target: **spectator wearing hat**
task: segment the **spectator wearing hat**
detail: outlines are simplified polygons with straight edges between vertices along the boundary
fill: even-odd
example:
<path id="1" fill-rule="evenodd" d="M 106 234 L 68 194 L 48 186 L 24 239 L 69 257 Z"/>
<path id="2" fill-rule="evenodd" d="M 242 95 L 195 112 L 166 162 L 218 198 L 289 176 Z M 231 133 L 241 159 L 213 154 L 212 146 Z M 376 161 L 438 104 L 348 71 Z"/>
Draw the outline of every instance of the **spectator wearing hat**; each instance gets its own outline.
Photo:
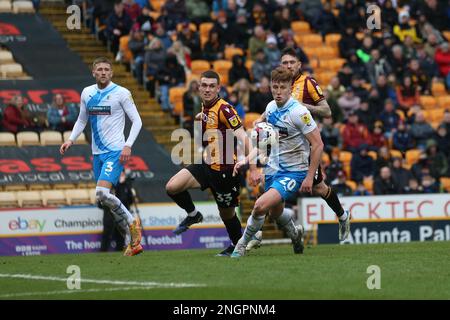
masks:
<path id="1" fill-rule="evenodd" d="M 384 109 L 381 113 L 379 117 L 383 125 L 385 132 L 386 138 L 390 138 L 393 133 L 395 132 L 397 127 L 400 120 L 400 119 L 399 115 L 395 112 L 394 105 L 393 101 L 390 99 L 386 99 L 385 103 L 384 104 Z"/>
<path id="2" fill-rule="evenodd" d="M 274 68 L 278 65 L 280 60 L 281 54 L 280 50 L 278 49 L 276 37 L 273 35 L 269 35 L 266 40 L 266 46 L 264 49 L 264 51 L 268 61 L 272 68 Z"/>
<path id="3" fill-rule="evenodd" d="M 361 181 L 365 179 L 372 179 L 375 171 L 375 166 L 374 161 L 371 156 L 368 155 L 369 147 L 367 144 L 364 143 L 359 146 L 359 152 L 355 153 L 352 157 L 351 164 L 350 162 L 351 168 L 351 172 L 352 180 L 357 181 Z"/>
<path id="4" fill-rule="evenodd" d="M 404 42 L 406 36 L 411 36 L 412 40 L 416 43 L 421 43 L 421 40 L 417 34 L 416 29 L 415 27 L 410 24 L 410 15 L 408 11 L 404 10 L 399 13 L 398 18 L 398 24 L 394 26 L 393 31 L 394 35 L 402 42 Z"/>
<path id="5" fill-rule="evenodd" d="M 344 127 L 342 131 L 343 147 L 346 150 L 352 152 L 357 152 L 361 144 L 367 143 L 369 135 L 367 128 L 365 125 L 359 123 L 357 114 L 353 110 L 349 114 L 348 120 Z"/>
<path id="6" fill-rule="evenodd" d="M 418 180 L 420 184 L 422 181 L 422 177 L 427 174 L 430 174 L 430 166 L 429 161 L 427 157 L 427 155 L 424 151 L 420 153 L 418 161 L 411 166 L 411 172 L 414 178 Z"/>
<path id="7" fill-rule="evenodd" d="M 403 79 L 401 84 L 397 86 L 396 91 L 397 98 L 400 110 L 404 112 L 406 117 L 411 106 L 415 105 L 420 103 L 420 97 L 419 90 L 412 81 L 411 77 L 408 75 L 404 75 Z"/>
<path id="8" fill-rule="evenodd" d="M 383 195 L 398 194 L 400 190 L 397 184 L 392 177 L 391 173 L 391 169 L 389 167 L 385 166 L 386 167 L 382 167 L 380 171 L 380 175 L 374 180 L 374 194 L 377 195 Z"/>
<path id="9" fill-rule="evenodd" d="M 400 121 L 396 130 L 393 135 L 393 149 L 394 149 L 398 150 L 404 153 L 408 150 L 412 149 L 414 146 L 414 141 L 412 137 L 408 131 L 406 125 L 403 121 Z"/>
<path id="10" fill-rule="evenodd" d="M 416 147 L 426 150 L 426 143 L 429 138 L 434 134 L 434 131 L 430 124 L 426 122 L 423 111 L 416 112 L 414 123 L 410 126 L 410 133 L 415 142 Z"/>
<path id="11" fill-rule="evenodd" d="M 402 159 L 398 157 L 393 157 L 392 160 L 390 167 L 391 167 L 391 171 L 392 177 L 396 182 L 398 186 L 400 191 L 404 190 L 408 187 L 409 181 L 409 180 L 413 178 L 412 173 L 408 170 L 402 167 Z"/>
<path id="12" fill-rule="evenodd" d="M 338 196 L 339 197 L 352 195 L 352 189 L 346 183 L 346 176 L 344 171 L 340 170 L 337 174 L 337 178 L 330 184 L 333 186 L 333 189 Z"/>
<path id="13" fill-rule="evenodd" d="M 426 152 L 430 168 L 430 175 L 437 180 L 441 177 L 446 175 L 448 168 L 448 163 L 446 157 L 443 153 L 439 151 L 436 141 L 432 139 L 429 139 L 426 144 Z"/>
<path id="14" fill-rule="evenodd" d="M 344 115 L 344 119 L 347 119 L 349 116 L 351 111 L 355 112 L 359 109 L 361 100 L 359 97 L 354 94 L 354 89 L 350 86 L 346 88 L 346 92 L 337 100 L 337 103 Z"/>

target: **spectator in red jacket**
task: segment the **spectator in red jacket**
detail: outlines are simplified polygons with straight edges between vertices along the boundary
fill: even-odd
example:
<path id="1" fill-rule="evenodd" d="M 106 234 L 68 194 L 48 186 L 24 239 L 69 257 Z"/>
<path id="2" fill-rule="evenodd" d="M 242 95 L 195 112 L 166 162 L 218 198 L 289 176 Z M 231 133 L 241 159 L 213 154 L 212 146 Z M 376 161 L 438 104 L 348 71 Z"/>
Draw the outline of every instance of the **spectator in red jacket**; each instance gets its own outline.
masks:
<path id="1" fill-rule="evenodd" d="M 17 95 L 12 98 L 10 102 L 4 110 L 3 114 L 3 118 L 1 123 L 4 130 L 9 132 L 16 133 L 21 131 L 25 131 L 28 128 L 32 126 L 32 124 L 30 120 L 26 118 L 23 108 L 24 106 L 24 100 L 21 95 Z"/>
<path id="2" fill-rule="evenodd" d="M 352 110 L 349 115 L 348 122 L 344 126 L 344 128 L 342 132 L 343 144 L 344 149 L 353 152 L 357 152 L 359 149 L 361 144 L 366 143 L 369 137 L 368 131 L 367 127 L 359 122 L 358 115 Z"/>
<path id="3" fill-rule="evenodd" d="M 442 76 L 446 79 L 447 87 L 450 87 L 450 55 L 449 44 L 447 43 L 442 43 L 439 47 L 435 52 L 435 56 L 434 58 L 439 68 L 439 71 L 441 75 Z"/>

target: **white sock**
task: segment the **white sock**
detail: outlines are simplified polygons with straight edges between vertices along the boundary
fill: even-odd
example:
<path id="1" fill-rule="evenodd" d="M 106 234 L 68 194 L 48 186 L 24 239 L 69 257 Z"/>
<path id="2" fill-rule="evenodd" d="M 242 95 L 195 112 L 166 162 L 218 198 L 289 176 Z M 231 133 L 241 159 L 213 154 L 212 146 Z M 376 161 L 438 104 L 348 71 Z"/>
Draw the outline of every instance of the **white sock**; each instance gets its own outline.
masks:
<path id="1" fill-rule="evenodd" d="M 189 217 L 193 217 L 198 213 L 197 209 L 193 209 L 195 210 L 189 213 L 188 214 Z"/>
<path id="2" fill-rule="evenodd" d="M 125 215 L 126 217 L 127 222 L 130 226 L 133 222 L 134 218 L 129 211 L 115 195 L 111 194 L 109 189 L 104 187 L 101 187 L 97 186 L 96 188 L 96 192 L 97 196 L 102 203 L 103 204 L 109 207 L 111 210 L 120 215 Z"/>
<path id="3" fill-rule="evenodd" d="M 342 221 L 346 220 L 348 215 L 347 216 L 347 212 L 345 209 L 343 215 L 339 217 L 339 220 Z"/>
<path id="4" fill-rule="evenodd" d="M 238 243 L 242 245 L 247 245 L 248 243 L 251 239 L 262 227 L 264 225 L 265 217 L 264 215 L 262 216 L 253 215 L 253 211 L 249 218 L 248 218 L 246 227 L 241 238 Z"/>
<path id="5" fill-rule="evenodd" d="M 296 238 L 298 234 L 289 209 L 287 210 L 283 210 L 282 214 L 276 219 L 277 224 L 279 228 L 286 232 L 286 233 L 291 239 L 295 239 Z"/>

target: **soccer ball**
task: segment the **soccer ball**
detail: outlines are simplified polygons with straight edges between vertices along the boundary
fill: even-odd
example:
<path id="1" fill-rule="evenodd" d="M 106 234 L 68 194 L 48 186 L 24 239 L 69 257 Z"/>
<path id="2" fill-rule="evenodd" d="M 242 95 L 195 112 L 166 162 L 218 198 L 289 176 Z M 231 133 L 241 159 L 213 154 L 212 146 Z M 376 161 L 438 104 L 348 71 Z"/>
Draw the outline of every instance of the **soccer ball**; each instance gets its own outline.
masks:
<path id="1" fill-rule="evenodd" d="M 258 148 L 261 149 L 267 148 L 269 145 L 273 146 L 277 141 L 277 133 L 273 126 L 266 122 L 261 122 L 257 124 L 256 124 L 251 133 L 251 135 L 252 141 L 256 141 Z"/>

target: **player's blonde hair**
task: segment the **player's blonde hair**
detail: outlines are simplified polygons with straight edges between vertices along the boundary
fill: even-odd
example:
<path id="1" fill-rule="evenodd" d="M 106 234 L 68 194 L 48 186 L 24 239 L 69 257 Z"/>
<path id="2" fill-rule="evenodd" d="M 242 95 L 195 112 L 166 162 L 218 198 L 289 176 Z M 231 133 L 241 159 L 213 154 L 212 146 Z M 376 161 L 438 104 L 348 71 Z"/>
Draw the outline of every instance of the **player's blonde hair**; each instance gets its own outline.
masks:
<path id="1" fill-rule="evenodd" d="M 112 70 L 112 63 L 108 58 L 104 57 L 98 57 L 93 61 L 92 65 L 92 69 L 94 70 L 97 64 L 102 63 L 106 63 L 110 65 L 110 66 Z"/>
<path id="2" fill-rule="evenodd" d="M 271 72 L 271 81 L 274 82 L 287 82 L 291 83 L 293 79 L 293 76 L 291 72 L 287 69 L 283 67 L 280 66 L 276 68 Z"/>

